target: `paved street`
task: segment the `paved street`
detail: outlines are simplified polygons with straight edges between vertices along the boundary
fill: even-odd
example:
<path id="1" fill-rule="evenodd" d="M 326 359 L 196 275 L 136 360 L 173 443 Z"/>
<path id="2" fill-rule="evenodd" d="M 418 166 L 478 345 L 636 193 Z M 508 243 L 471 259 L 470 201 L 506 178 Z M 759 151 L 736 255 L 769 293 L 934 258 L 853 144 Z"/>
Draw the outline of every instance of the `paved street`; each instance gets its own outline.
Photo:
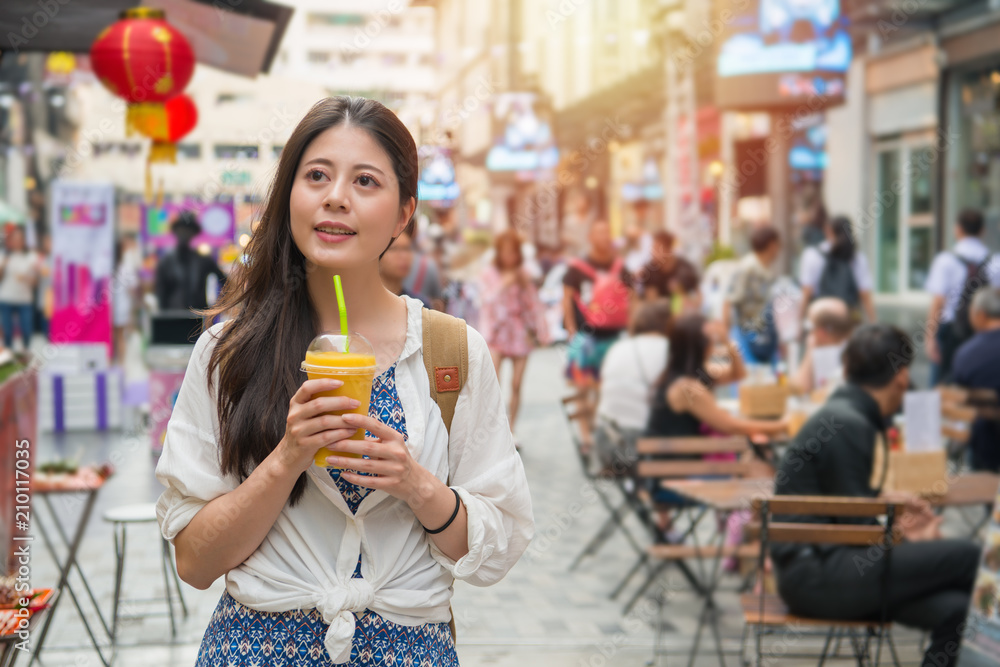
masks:
<path id="1" fill-rule="evenodd" d="M 537 352 L 529 365 L 519 434 L 524 446 L 522 454 L 532 490 L 538 534 L 528 553 L 503 582 L 485 590 L 458 583 L 453 607 L 458 618 L 459 652 L 463 666 L 516 666 L 645 665 L 651 656 L 656 605 L 649 601 L 640 603 L 628 617 L 622 616 L 622 602 L 608 600 L 609 591 L 632 562 L 630 546 L 619 535 L 609 541 L 596 557 L 586 560 L 574 574 L 566 571 L 575 554 L 604 518 L 603 510 L 581 473 L 557 401 L 562 394 L 560 350 Z M 81 562 L 105 614 L 110 611 L 113 586 L 113 553 L 111 527 L 100 518 L 107 509 L 129 503 L 154 501 L 160 492 L 145 436 L 84 433 L 41 437 L 38 460 L 80 455 L 83 462 L 116 461 L 117 471 L 102 492 L 82 549 Z M 123 667 L 159 667 L 193 665 L 204 629 L 224 587 L 221 579 L 206 592 L 183 587 L 191 616 L 180 624 L 177 638 L 172 641 L 166 616 L 124 622 L 116 665 Z M 130 527 L 123 595 L 128 598 L 163 595 L 155 524 Z M 69 600 L 65 599 L 54 620 L 54 630 L 43 655 L 45 666 L 96 667 L 96 654 L 85 649 L 86 637 Z M 665 615 L 665 645 L 678 650 L 689 646 L 700 605 L 679 581 L 671 581 Z M 734 593 L 722 594 L 724 635 L 734 648 L 742 630 Z M 33 580 L 39 585 L 56 580 L 54 569 L 37 541 Z M 80 507 L 63 502 L 56 510 L 72 516 Z M 904 648 L 903 660 L 915 662 L 915 650 Z M 732 576 L 723 585 L 731 592 L 739 582 Z M 718 664 L 707 651 L 699 664 Z M 901 633 L 902 642 L 912 644 L 912 636 Z M 681 657 L 670 657 L 670 664 L 680 664 Z M 126 612 L 139 608 L 126 605 Z"/>

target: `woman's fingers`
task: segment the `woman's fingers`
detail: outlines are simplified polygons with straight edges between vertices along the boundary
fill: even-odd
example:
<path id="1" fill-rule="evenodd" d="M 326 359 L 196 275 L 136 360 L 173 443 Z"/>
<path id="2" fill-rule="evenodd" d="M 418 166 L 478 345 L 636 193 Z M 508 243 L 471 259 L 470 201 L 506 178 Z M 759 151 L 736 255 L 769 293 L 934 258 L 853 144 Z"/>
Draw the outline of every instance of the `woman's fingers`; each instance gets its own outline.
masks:
<path id="1" fill-rule="evenodd" d="M 291 403 L 295 403 L 304 404 L 308 402 L 317 394 L 326 391 L 331 391 L 343 386 L 343 382 L 335 379 L 321 379 L 317 380 L 308 380 L 302 384 L 292 397 Z"/>
<path id="2" fill-rule="evenodd" d="M 337 412 L 344 412 L 358 408 L 361 404 L 358 400 L 345 396 L 340 396 L 328 397 L 324 396 L 315 398 L 300 406 L 300 413 L 301 417 L 307 419 L 328 413 Z"/>
<path id="3" fill-rule="evenodd" d="M 399 433 L 384 423 L 370 416 L 357 414 L 347 414 L 343 416 L 347 424 L 364 428 L 376 438 L 386 441 L 394 440 L 400 437 Z"/>

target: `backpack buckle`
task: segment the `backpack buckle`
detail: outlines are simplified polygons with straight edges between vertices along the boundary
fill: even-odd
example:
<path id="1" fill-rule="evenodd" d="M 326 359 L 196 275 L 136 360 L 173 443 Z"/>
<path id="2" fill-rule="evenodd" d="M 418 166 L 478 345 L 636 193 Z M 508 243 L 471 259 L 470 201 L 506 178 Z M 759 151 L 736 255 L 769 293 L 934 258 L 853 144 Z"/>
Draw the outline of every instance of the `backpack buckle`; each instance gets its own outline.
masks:
<path id="1" fill-rule="evenodd" d="M 435 379 L 437 393 L 456 392 L 460 390 L 460 381 L 459 370 L 457 366 L 449 366 L 447 367 L 435 367 Z"/>

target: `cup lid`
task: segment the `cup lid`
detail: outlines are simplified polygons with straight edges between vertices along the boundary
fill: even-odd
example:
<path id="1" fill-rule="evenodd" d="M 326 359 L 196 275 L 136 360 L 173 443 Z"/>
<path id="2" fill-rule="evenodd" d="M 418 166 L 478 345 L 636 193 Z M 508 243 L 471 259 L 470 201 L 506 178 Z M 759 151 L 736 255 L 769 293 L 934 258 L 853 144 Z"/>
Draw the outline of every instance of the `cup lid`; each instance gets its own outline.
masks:
<path id="1" fill-rule="evenodd" d="M 301 370 L 318 373 L 326 373 L 333 372 L 337 374 L 368 373 L 376 366 L 374 349 L 368 340 L 360 334 L 352 333 L 346 336 L 338 333 L 324 333 L 314 338 L 307 349 L 306 358 L 301 364 Z M 306 362 L 311 355 L 321 356 L 327 359 L 335 359 L 340 355 L 352 358 L 352 364 L 341 366 L 331 366 L 324 364 L 310 364 Z M 365 363 L 365 357 L 370 357 L 370 363 Z"/>

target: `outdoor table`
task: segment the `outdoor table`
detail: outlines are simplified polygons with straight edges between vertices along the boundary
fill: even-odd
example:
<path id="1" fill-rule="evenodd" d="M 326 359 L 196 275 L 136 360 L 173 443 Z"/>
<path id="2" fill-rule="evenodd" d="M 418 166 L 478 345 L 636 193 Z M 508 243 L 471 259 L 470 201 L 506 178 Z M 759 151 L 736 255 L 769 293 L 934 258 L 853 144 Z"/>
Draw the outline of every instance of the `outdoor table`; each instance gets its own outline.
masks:
<path id="1" fill-rule="evenodd" d="M 70 580 L 70 572 L 75 569 L 90 600 L 97 618 L 110 643 L 111 632 L 101 612 L 91 588 L 77 560 L 77 554 L 99 492 L 107 479 L 91 467 L 85 467 L 70 475 L 43 476 L 36 473 L 32 483 L 32 493 L 43 501 L 36 505 L 33 520 L 49 553 L 59 569 L 60 574 L 56 589 L 56 595 L 38 634 L 34 639 L 34 649 L 29 667 L 36 661 L 43 647 L 51 622 L 64 591 L 68 592 L 93 646 L 105 667 L 110 667 L 112 656 L 106 657 Z M 82 508 L 76 517 L 75 523 L 68 517 L 66 512 L 59 513 L 53 505 L 52 496 L 82 495 Z M 47 520 L 37 510 L 40 505 L 45 505 L 56 535 L 66 553 L 61 559 L 58 553 L 55 538 L 46 527 Z"/>
<path id="2" fill-rule="evenodd" d="M 0 667 L 12 667 L 23 652 L 15 648 L 15 644 L 21 641 L 21 637 L 16 634 L 9 634 L 7 635 L 0 635 Z M 44 618 L 50 614 L 52 605 L 56 597 L 58 596 L 58 592 L 54 591 L 45 605 L 35 610 L 29 617 L 27 631 L 32 638 L 35 631 Z"/>
<path id="3" fill-rule="evenodd" d="M 660 485 L 695 502 L 725 513 L 751 508 L 751 500 L 771 498 L 774 494 L 774 482 L 770 479 L 727 479 L 723 480 L 664 480 Z M 947 491 L 943 494 L 927 494 L 926 498 L 931 505 L 938 507 L 954 507 L 985 504 L 994 502 L 1000 485 L 1000 474 L 973 472 L 949 477 Z M 697 655 L 704 626 L 710 622 L 714 637 L 720 664 L 725 667 L 724 653 L 716 619 L 710 617 L 715 608 L 714 595 L 718 588 L 721 578 L 719 573 L 725 536 L 720 532 L 717 538 L 713 576 L 702 582 L 704 602 L 689 659 L 689 667 L 693 664 Z"/>

